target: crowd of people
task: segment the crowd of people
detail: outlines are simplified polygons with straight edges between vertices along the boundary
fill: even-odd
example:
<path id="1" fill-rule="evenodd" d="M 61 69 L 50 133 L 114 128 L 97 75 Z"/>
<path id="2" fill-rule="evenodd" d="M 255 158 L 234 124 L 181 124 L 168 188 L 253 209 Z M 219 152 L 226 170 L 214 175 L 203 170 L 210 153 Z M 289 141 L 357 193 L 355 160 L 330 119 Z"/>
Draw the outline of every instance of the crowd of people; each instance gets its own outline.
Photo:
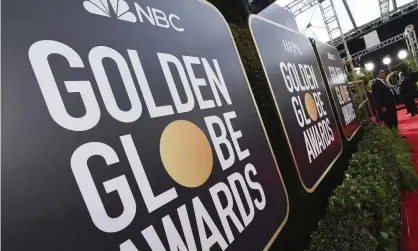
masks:
<path id="1" fill-rule="evenodd" d="M 398 122 L 396 105 L 399 100 L 405 105 L 407 114 L 410 114 L 409 117 L 413 117 L 417 115 L 418 111 L 415 100 L 418 96 L 417 84 L 417 80 L 414 74 L 402 72 L 395 72 L 391 78 L 391 84 L 386 81 L 386 74 L 384 70 L 380 70 L 375 76 L 372 87 L 372 95 L 374 104 L 379 114 L 379 118 L 385 122 L 385 125 L 391 128 L 398 128 Z"/>

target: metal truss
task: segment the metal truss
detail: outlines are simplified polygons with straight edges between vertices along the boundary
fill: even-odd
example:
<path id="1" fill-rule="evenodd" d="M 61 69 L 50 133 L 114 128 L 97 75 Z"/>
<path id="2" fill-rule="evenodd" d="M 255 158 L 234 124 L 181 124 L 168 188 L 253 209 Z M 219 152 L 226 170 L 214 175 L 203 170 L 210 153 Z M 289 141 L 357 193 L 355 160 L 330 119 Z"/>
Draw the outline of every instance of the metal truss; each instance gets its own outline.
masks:
<path id="1" fill-rule="evenodd" d="M 379 0 L 379 5 L 381 17 L 381 22 L 384 23 L 388 21 L 389 21 L 390 11 L 389 4 L 389 0 Z M 396 3 L 396 0 L 395 1 Z"/>
<path id="2" fill-rule="evenodd" d="M 355 59 L 359 59 L 363 56 L 368 54 L 385 47 L 395 43 L 401 41 L 405 39 L 405 34 L 403 33 L 396 36 L 386 40 L 374 46 L 358 52 L 352 54 L 352 58 Z"/>
<path id="3" fill-rule="evenodd" d="M 413 25 L 411 24 L 406 27 L 404 33 L 398 35 L 384 41 L 377 45 L 358 52 L 351 55 L 353 59 L 358 59 L 358 61 L 362 57 L 368 54 L 398 42 L 401 41 L 405 40 L 408 48 L 408 51 L 410 51 L 416 63 L 418 63 L 418 41 L 415 30 Z"/>
<path id="4" fill-rule="evenodd" d="M 416 64 L 417 66 L 418 60 L 418 43 L 414 27 L 413 25 L 408 25 L 405 29 L 405 33 L 404 33 L 408 48 L 408 49 L 412 54 Z"/>
<path id="5" fill-rule="evenodd" d="M 345 37 L 346 41 L 348 41 L 356 38 L 372 31 L 384 24 L 381 19 L 382 18 L 377 18 L 369 23 L 361 26 L 349 32 L 345 33 Z M 397 9 L 397 11 L 389 15 L 389 20 L 387 21 L 391 21 L 401 17 L 414 11 L 418 9 L 418 6 L 416 1 L 415 1 L 408 4 Z"/>
<path id="6" fill-rule="evenodd" d="M 311 8 L 315 6 L 318 2 L 317 0 L 296 0 L 294 1 L 293 1 L 286 6 L 284 8 L 291 12 L 292 13 L 296 16 Z"/>
<path id="7" fill-rule="evenodd" d="M 394 20 L 410 13 L 418 9 L 418 1 L 414 1 L 407 4 L 403 6 L 398 8 L 395 1 L 394 9 L 391 13 L 386 11 L 383 13 L 387 13 L 385 18 L 380 17 L 364 25 L 357 27 L 352 16 L 350 9 L 347 3 L 343 0 L 344 5 L 355 28 L 352 30 L 344 34 L 345 41 L 348 41 L 354 39 L 372 31 L 384 24 L 386 22 Z M 318 0 L 295 0 L 284 7 L 291 12 L 296 16 L 300 14 L 314 6 L 318 3 Z M 343 43 L 343 39 L 340 37 L 339 39 L 335 39 L 337 46 Z M 386 1 L 388 0 L 379 0 L 379 2 Z M 382 21 L 385 20 L 385 22 Z"/>

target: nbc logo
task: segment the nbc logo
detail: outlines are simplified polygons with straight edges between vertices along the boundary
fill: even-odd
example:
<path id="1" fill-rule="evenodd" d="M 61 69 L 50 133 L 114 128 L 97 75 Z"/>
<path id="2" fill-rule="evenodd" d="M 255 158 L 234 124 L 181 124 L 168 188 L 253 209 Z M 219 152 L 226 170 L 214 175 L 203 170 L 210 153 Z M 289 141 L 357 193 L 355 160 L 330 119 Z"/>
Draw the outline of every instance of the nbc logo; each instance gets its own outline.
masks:
<path id="1" fill-rule="evenodd" d="M 129 11 L 129 7 L 125 0 L 89 0 L 83 2 L 84 8 L 89 12 L 93 14 L 109 17 L 115 17 L 118 19 L 130 22 L 136 22 L 137 20 L 136 16 L 131 12 Z M 109 4 L 111 7 L 110 9 Z"/>
<path id="2" fill-rule="evenodd" d="M 83 2 L 83 4 L 85 9 L 89 12 L 93 14 L 109 17 L 113 17 L 122 20 L 135 23 L 137 22 L 137 18 L 130 10 L 128 3 L 124 0 L 87 0 Z M 184 28 L 180 24 L 180 17 L 174 14 L 166 13 L 160 9 L 154 8 L 148 6 L 142 7 L 137 3 L 134 2 L 135 9 L 140 23 L 142 23 L 147 20 L 151 25 L 167 29 L 171 28 L 179 32 L 183 32 Z"/>

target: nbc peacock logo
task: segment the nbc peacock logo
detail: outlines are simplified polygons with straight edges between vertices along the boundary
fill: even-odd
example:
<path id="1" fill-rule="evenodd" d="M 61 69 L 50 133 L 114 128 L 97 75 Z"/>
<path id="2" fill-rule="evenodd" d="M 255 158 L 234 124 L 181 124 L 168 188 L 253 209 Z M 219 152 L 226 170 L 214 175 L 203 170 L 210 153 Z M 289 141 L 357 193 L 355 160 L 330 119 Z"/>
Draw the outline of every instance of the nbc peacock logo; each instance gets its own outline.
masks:
<path id="1" fill-rule="evenodd" d="M 130 11 L 129 6 L 125 0 L 88 0 L 83 2 L 84 8 L 89 12 L 93 14 L 114 18 L 130 22 L 136 22 L 137 20 L 136 16 Z"/>

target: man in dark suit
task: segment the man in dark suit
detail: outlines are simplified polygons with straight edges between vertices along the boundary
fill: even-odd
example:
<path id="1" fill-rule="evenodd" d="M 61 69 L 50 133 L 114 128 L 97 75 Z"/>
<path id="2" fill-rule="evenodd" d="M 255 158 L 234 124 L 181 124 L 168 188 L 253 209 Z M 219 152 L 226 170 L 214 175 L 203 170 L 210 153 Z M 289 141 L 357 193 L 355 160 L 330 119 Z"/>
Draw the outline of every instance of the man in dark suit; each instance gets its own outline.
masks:
<path id="1" fill-rule="evenodd" d="M 417 112 L 417 108 L 414 97 L 415 95 L 416 90 L 416 86 L 409 78 L 405 76 L 405 73 L 401 72 L 399 74 L 399 79 L 400 79 L 399 83 L 401 98 L 406 107 L 408 112 L 411 113 L 410 117 L 414 117 L 415 116 Z"/>
<path id="2" fill-rule="evenodd" d="M 374 100 L 375 105 L 378 110 L 380 114 L 380 118 L 384 120 L 386 127 L 397 129 L 398 127 L 398 122 L 396 106 L 395 101 L 395 92 L 389 84 L 385 80 L 386 74 L 382 69 L 377 75 L 373 83 L 372 88 L 372 96 Z"/>

